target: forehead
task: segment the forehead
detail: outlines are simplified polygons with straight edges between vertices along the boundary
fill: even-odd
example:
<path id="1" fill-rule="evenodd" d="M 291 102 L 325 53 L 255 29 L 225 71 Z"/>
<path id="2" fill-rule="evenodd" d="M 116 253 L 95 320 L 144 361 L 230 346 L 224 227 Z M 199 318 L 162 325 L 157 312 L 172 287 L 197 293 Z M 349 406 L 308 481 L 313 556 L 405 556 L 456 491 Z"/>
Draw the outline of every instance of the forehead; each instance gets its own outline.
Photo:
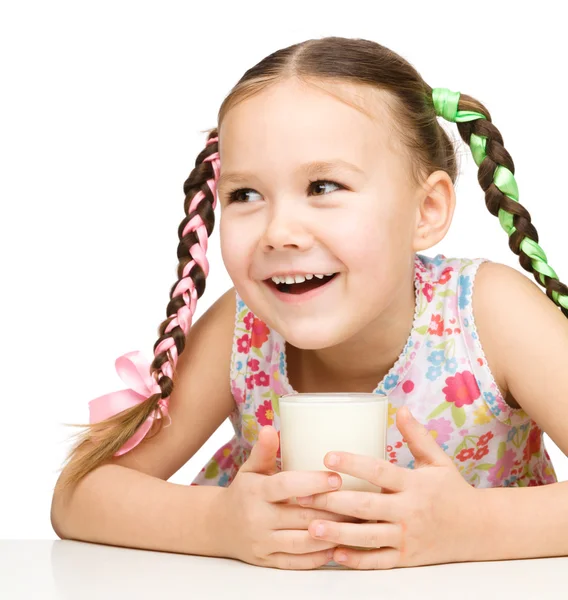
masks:
<path id="1" fill-rule="evenodd" d="M 221 170 L 228 169 L 234 171 L 291 166 L 314 160 L 342 159 L 353 163 L 365 170 L 373 168 L 379 156 L 384 162 L 387 153 L 392 154 L 392 134 L 387 93 L 369 86 L 318 81 L 301 81 L 295 77 L 270 86 L 261 92 L 238 103 L 227 111 L 219 129 Z"/>

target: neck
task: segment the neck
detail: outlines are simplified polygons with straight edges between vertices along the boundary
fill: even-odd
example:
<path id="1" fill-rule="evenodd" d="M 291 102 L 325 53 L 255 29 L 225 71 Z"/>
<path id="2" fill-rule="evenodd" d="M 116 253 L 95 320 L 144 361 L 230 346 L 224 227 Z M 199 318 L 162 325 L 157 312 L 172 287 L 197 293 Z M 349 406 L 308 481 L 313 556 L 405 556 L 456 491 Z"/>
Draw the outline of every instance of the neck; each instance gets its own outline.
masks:
<path id="1" fill-rule="evenodd" d="M 387 309 L 374 321 L 366 326 L 355 335 L 335 346 L 316 350 L 303 350 L 288 345 L 287 351 L 289 376 L 293 371 L 295 380 L 290 382 L 293 388 L 302 392 L 372 392 L 396 362 L 405 346 L 411 331 L 415 309 L 415 301 L 414 272 L 412 278 L 392 301 Z"/>

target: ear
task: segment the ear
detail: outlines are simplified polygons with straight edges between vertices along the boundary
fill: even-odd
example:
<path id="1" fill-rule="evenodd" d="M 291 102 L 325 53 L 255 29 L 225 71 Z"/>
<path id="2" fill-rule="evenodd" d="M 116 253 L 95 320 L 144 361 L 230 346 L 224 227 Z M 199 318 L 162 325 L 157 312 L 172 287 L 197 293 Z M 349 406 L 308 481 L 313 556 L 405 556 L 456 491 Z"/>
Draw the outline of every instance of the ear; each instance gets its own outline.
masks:
<path id="1" fill-rule="evenodd" d="M 435 245 L 445 237 L 452 220 L 455 208 L 455 193 L 454 186 L 449 175 L 445 171 L 439 170 L 432 173 L 418 189 L 416 207 L 416 225 L 413 242 L 413 248 L 415 252 L 425 250 Z"/>

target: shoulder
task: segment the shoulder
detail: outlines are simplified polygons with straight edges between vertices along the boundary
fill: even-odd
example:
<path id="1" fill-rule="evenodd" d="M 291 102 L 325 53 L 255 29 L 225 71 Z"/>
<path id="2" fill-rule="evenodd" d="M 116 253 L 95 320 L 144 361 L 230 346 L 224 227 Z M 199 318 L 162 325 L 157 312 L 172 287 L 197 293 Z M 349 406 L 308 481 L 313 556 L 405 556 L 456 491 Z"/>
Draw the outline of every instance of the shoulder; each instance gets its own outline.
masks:
<path id="1" fill-rule="evenodd" d="M 559 343 L 553 339 L 560 331 L 566 340 L 568 333 L 568 321 L 540 287 L 526 275 L 515 269 L 504 264 L 488 261 L 479 265 L 472 296 L 473 312 L 479 337 L 498 384 L 507 390 L 511 390 L 511 381 L 517 377 L 521 363 L 527 367 L 536 360 L 542 359 Z"/>
<path id="2" fill-rule="evenodd" d="M 494 366 L 503 378 L 510 393 L 524 410 L 552 439 L 564 453 L 568 453 L 568 380 L 566 374 L 566 357 L 568 353 L 568 320 L 556 305 L 537 284 L 515 269 L 497 263 L 487 263 L 480 270 L 474 293 L 474 308 L 479 330 L 485 346 L 490 352 Z"/>

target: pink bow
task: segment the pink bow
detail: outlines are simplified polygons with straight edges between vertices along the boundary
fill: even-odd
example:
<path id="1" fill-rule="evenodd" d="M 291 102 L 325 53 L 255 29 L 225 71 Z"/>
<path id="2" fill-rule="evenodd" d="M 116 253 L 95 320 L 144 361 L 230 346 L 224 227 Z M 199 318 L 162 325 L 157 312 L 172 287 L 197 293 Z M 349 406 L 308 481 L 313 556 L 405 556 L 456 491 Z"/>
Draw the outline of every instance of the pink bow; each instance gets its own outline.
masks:
<path id="1" fill-rule="evenodd" d="M 90 423 L 95 423 L 109 418 L 144 401 L 153 394 L 161 393 L 161 388 L 150 375 L 150 364 L 139 351 L 133 351 L 117 358 L 115 362 L 115 367 L 120 378 L 131 388 L 110 393 L 89 401 Z M 149 431 L 155 418 L 161 418 L 160 412 L 156 411 L 150 415 L 135 433 L 113 456 L 119 456 L 129 451 L 139 444 Z M 166 415 L 169 417 L 167 399 L 160 398 L 159 404 Z"/>

